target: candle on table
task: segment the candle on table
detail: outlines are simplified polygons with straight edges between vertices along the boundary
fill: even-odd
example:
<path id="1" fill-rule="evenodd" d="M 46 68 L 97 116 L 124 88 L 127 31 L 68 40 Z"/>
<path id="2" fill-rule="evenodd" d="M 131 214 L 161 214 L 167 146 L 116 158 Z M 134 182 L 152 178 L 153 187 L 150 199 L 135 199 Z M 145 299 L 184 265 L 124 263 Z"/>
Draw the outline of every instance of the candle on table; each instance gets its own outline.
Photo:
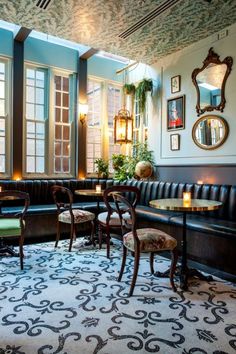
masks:
<path id="1" fill-rule="evenodd" d="M 190 202 L 191 200 L 191 192 L 183 192 L 183 201 L 186 202 Z"/>
<path id="2" fill-rule="evenodd" d="M 101 190 L 101 185 L 96 185 L 96 192 L 99 192 L 100 194 Z"/>

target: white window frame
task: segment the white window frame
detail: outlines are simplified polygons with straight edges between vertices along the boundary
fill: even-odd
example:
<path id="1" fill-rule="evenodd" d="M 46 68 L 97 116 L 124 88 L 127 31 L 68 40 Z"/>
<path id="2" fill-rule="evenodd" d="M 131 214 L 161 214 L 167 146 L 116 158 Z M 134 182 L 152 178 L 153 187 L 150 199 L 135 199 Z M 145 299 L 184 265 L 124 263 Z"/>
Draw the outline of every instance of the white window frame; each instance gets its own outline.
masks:
<path id="1" fill-rule="evenodd" d="M 90 75 L 89 74 L 88 79 L 89 80 L 95 81 L 101 84 L 101 115 L 102 115 L 100 128 L 101 126 L 101 158 L 108 160 L 109 158 L 109 130 L 112 129 L 108 127 L 108 117 L 107 102 L 108 86 L 110 85 L 121 88 L 121 93 L 123 94 L 122 90 L 123 84 L 119 82 L 102 78 Z M 86 144 L 86 176 L 89 177 L 97 177 L 97 173 L 96 172 L 90 173 L 87 172 L 87 141 Z M 125 153 L 125 147 L 122 146 L 121 153 Z M 121 102 L 123 102 L 123 98 L 122 96 Z M 120 110 L 122 107 L 121 105 Z M 111 173 L 108 174 L 112 175 Z"/>
<path id="2" fill-rule="evenodd" d="M 77 104 L 76 91 L 76 73 L 71 71 L 65 70 L 60 68 L 50 67 L 39 63 L 25 62 L 24 69 L 24 101 L 23 146 L 23 169 L 22 174 L 23 178 L 69 178 L 75 178 L 76 174 L 75 168 L 76 154 L 76 133 L 77 125 L 76 108 Z M 45 173 L 27 173 L 26 170 L 26 98 L 26 69 L 31 67 L 34 68 L 43 69 L 47 71 L 46 86 L 46 103 L 45 103 L 47 112 L 45 122 Z M 55 75 L 62 76 L 69 76 L 69 81 L 72 86 L 69 95 L 69 103 L 71 111 L 70 115 L 71 123 L 71 169 L 70 173 L 54 173 L 54 136 L 55 104 L 54 76 Z"/>
<path id="3" fill-rule="evenodd" d="M 11 103 L 12 99 L 12 62 L 11 58 L 0 56 L 0 61 L 4 63 L 5 65 L 6 70 L 5 75 L 5 83 L 6 81 L 5 90 L 5 171 L 4 173 L 0 173 L 0 177 L 1 179 L 10 178 L 12 173 L 12 160 L 13 162 L 12 155 L 13 151 L 12 150 L 12 133 L 13 129 L 12 124 L 13 120 L 12 119 L 12 107 Z"/>

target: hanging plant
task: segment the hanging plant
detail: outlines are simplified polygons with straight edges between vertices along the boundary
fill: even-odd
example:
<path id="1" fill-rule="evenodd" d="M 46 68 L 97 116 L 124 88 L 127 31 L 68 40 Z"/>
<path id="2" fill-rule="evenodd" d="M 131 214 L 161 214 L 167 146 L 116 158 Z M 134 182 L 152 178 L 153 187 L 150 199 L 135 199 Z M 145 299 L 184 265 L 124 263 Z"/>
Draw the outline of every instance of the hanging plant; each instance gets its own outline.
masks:
<path id="1" fill-rule="evenodd" d="M 152 92 L 153 88 L 153 83 L 151 79 L 143 79 L 138 85 L 136 89 L 136 97 L 139 102 L 139 105 L 140 113 L 143 113 L 145 109 L 146 101 L 146 93 L 149 92 L 147 91 Z"/>
<path id="2" fill-rule="evenodd" d="M 125 95 L 133 95 L 134 97 L 136 89 L 134 84 L 132 83 L 130 84 L 124 84 L 123 89 Z"/>

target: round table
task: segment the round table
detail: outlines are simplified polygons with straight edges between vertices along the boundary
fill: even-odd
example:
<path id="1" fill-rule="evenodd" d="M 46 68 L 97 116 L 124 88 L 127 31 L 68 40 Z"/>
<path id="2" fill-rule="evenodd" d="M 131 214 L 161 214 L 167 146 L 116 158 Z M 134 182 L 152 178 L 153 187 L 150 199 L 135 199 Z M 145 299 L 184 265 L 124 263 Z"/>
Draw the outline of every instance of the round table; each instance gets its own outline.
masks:
<path id="1" fill-rule="evenodd" d="M 151 207 L 163 210 L 182 212 L 183 214 L 182 240 L 181 244 L 182 246 L 182 256 L 180 274 L 180 287 L 185 290 L 189 289 L 188 288 L 188 277 L 190 274 L 195 276 L 201 274 L 200 277 L 202 280 L 204 277 L 200 272 L 193 270 L 190 271 L 187 266 L 187 244 L 186 231 L 187 231 L 186 224 L 186 219 L 187 213 L 196 212 L 207 211 L 211 211 L 219 209 L 222 205 L 222 203 L 218 201 L 211 200 L 197 199 L 191 199 L 190 201 L 186 201 L 182 199 L 169 198 L 167 199 L 159 199 L 150 201 L 149 204 Z"/>
<path id="2" fill-rule="evenodd" d="M 96 198 L 97 200 L 97 209 L 99 213 L 100 204 L 99 206 L 100 198 L 103 197 L 104 190 L 98 191 L 97 191 L 94 189 L 82 189 L 80 190 L 76 190 L 73 192 L 77 195 L 79 195 L 98 197 Z"/>

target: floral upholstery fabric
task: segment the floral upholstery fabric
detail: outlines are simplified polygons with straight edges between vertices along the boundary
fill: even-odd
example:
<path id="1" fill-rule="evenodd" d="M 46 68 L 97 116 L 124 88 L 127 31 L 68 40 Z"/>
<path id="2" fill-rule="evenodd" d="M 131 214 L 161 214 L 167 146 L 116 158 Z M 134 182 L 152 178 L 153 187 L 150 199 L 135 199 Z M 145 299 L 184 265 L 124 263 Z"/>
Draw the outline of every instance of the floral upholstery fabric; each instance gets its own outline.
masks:
<path id="1" fill-rule="evenodd" d="M 120 226 L 120 221 L 118 213 L 115 212 L 111 214 L 109 225 L 112 226 Z M 103 212 L 98 215 L 98 221 L 104 224 L 106 224 L 106 219 L 108 214 L 107 212 Z M 126 213 L 122 216 L 125 221 L 129 223 L 130 218 L 130 214 L 128 213 Z"/>
<path id="2" fill-rule="evenodd" d="M 96 215 L 88 211 L 76 209 L 73 210 L 74 219 L 74 223 L 83 223 L 85 222 L 94 220 L 95 216 Z M 65 211 L 60 214 L 59 215 L 58 220 L 61 222 L 70 224 L 71 222 L 71 216 L 69 210 Z"/>
<path id="3" fill-rule="evenodd" d="M 166 233 L 160 230 L 151 228 L 144 228 L 142 229 L 137 229 L 137 235 L 140 241 L 140 251 L 143 252 L 157 252 L 163 250 L 173 250 L 177 245 L 177 240 L 172 237 Z M 125 247 L 132 251 L 134 251 L 134 240 L 133 233 L 129 232 L 124 235 L 123 240 Z"/>

